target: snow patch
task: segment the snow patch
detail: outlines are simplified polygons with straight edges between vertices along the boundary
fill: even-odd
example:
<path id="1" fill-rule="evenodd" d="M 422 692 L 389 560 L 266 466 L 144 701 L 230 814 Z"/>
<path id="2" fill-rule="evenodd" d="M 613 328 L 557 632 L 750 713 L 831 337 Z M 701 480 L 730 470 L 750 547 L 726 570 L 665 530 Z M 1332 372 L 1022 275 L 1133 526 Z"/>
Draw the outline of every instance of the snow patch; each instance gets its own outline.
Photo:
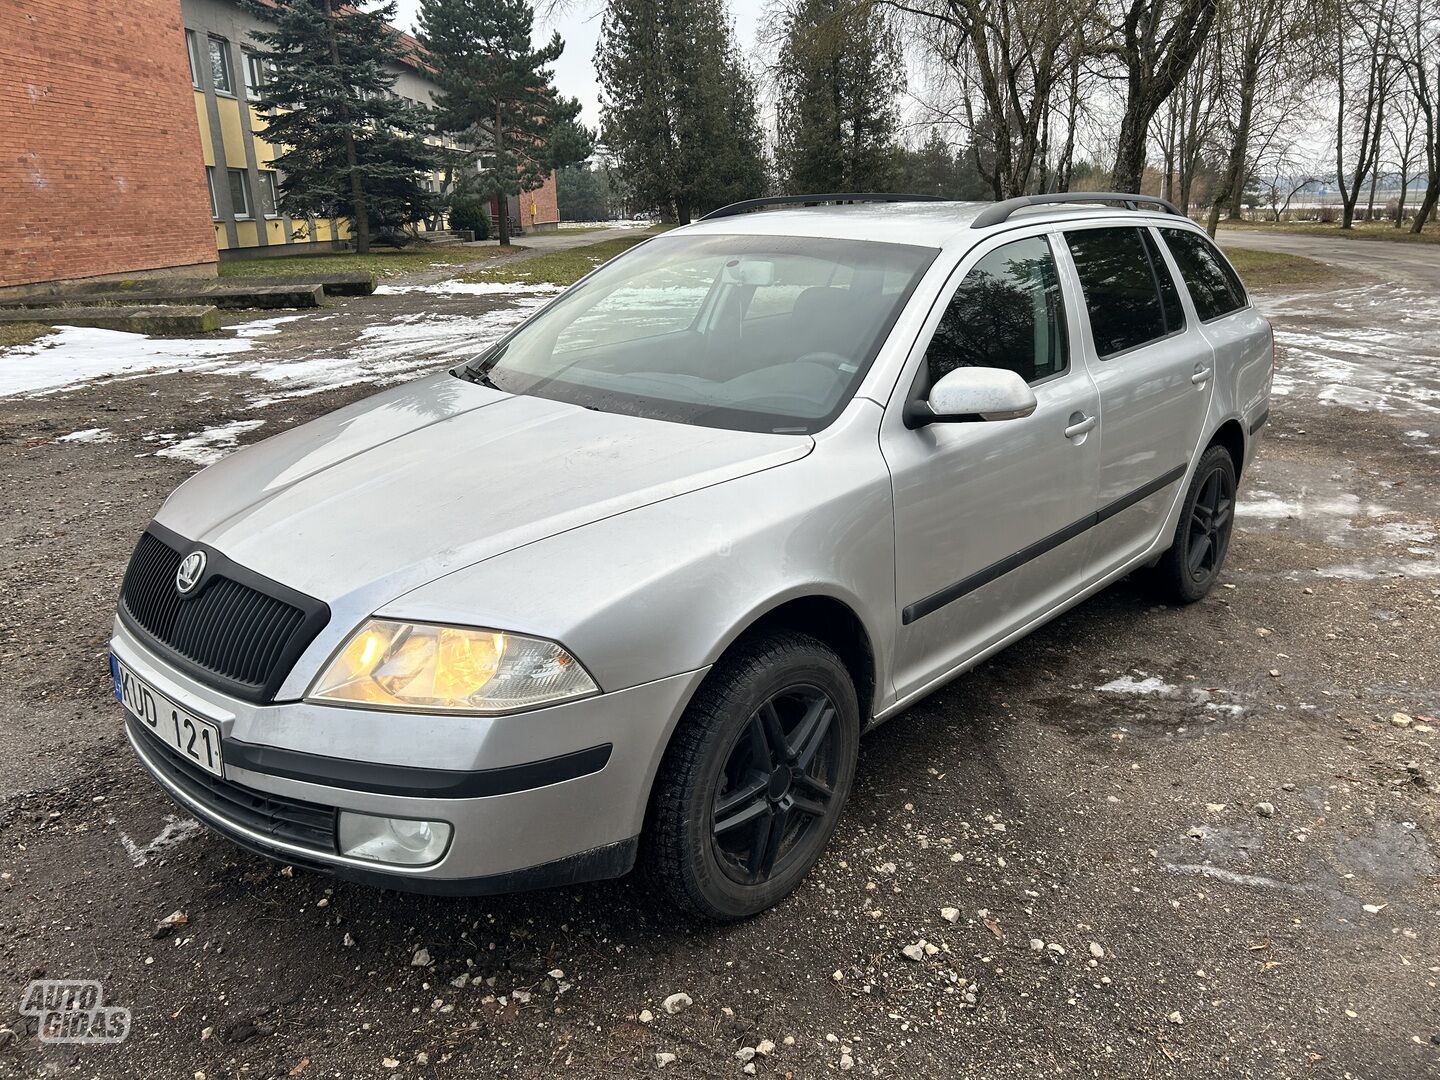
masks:
<path id="1" fill-rule="evenodd" d="M 283 324 L 303 319 L 309 318 L 310 316 L 302 314 L 281 316 L 255 320 L 237 326 L 233 329 L 239 338 L 252 338 L 280 333 L 278 327 Z"/>
<path id="2" fill-rule="evenodd" d="M 376 295 L 427 294 L 445 296 L 461 295 L 478 296 L 515 296 L 554 295 L 564 290 L 563 286 L 551 283 L 468 282 L 453 279 L 432 284 L 410 285 L 380 285 L 374 291 Z"/>
<path id="3" fill-rule="evenodd" d="M 1101 692 L 1118 693 L 1137 695 L 1169 695 L 1178 691 L 1179 687 L 1167 683 L 1157 677 L 1149 676 L 1140 679 L 1127 675 L 1111 681 L 1096 688 Z M 1145 672 L 1138 673 L 1143 676 Z"/>
<path id="4" fill-rule="evenodd" d="M 79 430 L 59 437 L 53 441 L 61 443 L 107 443 L 115 441 L 116 436 L 109 429 L 97 427 Z"/>
<path id="5" fill-rule="evenodd" d="M 9 350 L 0 369 L 0 396 L 42 396 L 95 379 L 167 371 L 195 371 L 213 368 L 222 358 L 251 349 L 250 340 L 231 338 L 201 339 L 160 339 L 107 329 L 61 326 L 53 334 L 32 343 Z"/>
<path id="6" fill-rule="evenodd" d="M 189 461 L 206 467 L 221 459 L 236 448 L 240 436 L 265 424 L 264 420 L 235 420 L 191 435 L 157 451 L 156 456 Z"/>

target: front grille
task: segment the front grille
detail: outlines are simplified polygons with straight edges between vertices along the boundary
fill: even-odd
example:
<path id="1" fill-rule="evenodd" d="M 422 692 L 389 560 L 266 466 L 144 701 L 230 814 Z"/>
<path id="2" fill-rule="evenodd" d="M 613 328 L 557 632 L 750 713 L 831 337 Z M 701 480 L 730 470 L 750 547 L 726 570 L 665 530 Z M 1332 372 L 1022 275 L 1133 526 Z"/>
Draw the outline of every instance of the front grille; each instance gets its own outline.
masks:
<path id="1" fill-rule="evenodd" d="M 221 819 L 267 837 L 330 853 L 336 852 L 336 808 L 258 791 L 209 774 L 179 756 L 132 719 L 126 718 L 133 737 L 145 750 L 145 756 L 155 770 L 192 800 Z"/>
<path id="2" fill-rule="evenodd" d="M 299 655 L 329 619 L 326 605 L 241 567 L 204 545 L 192 544 L 153 523 L 137 544 L 122 585 L 121 611 L 133 628 L 138 628 L 171 659 L 203 681 L 248 700 L 269 701 Z M 175 586 L 176 571 L 187 552 L 199 549 L 207 553 L 207 570 L 191 594 L 182 595 Z"/>

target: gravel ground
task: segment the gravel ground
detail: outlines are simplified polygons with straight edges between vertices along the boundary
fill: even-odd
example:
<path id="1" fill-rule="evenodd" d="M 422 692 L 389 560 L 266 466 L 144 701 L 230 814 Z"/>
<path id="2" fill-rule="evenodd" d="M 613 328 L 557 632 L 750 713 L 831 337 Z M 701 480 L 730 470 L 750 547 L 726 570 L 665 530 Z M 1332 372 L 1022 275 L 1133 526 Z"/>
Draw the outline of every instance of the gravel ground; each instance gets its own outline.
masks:
<path id="1" fill-rule="evenodd" d="M 1408 251 L 1377 279 L 1352 276 L 1343 287 L 1261 299 L 1281 330 L 1280 379 L 1260 460 L 1247 476 L 1224 588 L 1186 611 L 1155 607 L 1137 582 L 1117 585 L 893 721 L 864 741 L 858 785 L 831 849 L 791 901 L 745 924 L 719 929 L 682 924 L 628 881 L 496 899 L 420 899 L 338 882 L 247 856 L 178 815 L 125 749 L 103 660 L 109 615 L 129 548 L 161 499 L 202 461 L 437 365 L 509 326 L 544 294 L 452 294 L 430 277 L 291 321 L 250 322 L 233 350 L 197 358 L 193 341 L 116 376 L 0 401 L 0 666 L 7 684 L 0 728 L 0 1076 L 188 1077 L 569 1075 L 824 1076 L 1359 1077 L 1392 1080 L 1440 1075 L 1440 863 L 1437 859 L 1440 589 L 1440 351 L 1440 257 Z M 35 977 L 100 979 L 107 1002 L 133 1011 L 129 1039 L 114 1046 L 41 1045 L 18 1007 L 25 984 Z M 120 370 L 135 346 L 61 334 L 45 369 Z M 18 370 L 15 350 L 0 356 L 0 382 Z"/>

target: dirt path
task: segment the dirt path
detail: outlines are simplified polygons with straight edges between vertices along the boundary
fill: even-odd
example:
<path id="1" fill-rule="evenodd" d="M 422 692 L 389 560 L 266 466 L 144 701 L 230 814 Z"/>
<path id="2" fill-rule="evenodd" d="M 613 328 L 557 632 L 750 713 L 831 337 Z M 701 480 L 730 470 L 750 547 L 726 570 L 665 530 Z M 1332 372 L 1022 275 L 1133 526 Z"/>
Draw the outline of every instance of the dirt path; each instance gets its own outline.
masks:
<path id="1" fill-rule="evenodd" d="M 1217 236 L 1224 245 L 1275 251 L 1313 258 L 1361 275 L 1376 275 L 1388 281 L 1419 284 L 1434 288 L 1440 287 L 1440 247 L 1420 243 L 1357 239 L 1348 239 L 1340 235 L 1326 236 L 1246 229 L 1226 229 L 1222 227 Z"/>
<path id="2" fill-rule="evenodd" d="M 658 1054 L 676 1055 L 667 1075 L 741 1076 L 748 1047 L 758 1074 L 981 1077 L 1308 1077 L 1407 1080 L 1440 1075 L 1439 735 L 1440 533 L 1440 310 L 1419 266 L 1392 281 L 1363 279 L 1326 292 L 1261 298 L 1281 331 L 1280 379 L 1260 462 L 1246 479 L 1225 589 L 1188 611 L 1158 608 L 1129 581 L 1105 592 L 884 727 L 864 743 L 859 784 L 831 850 L 793 900 L 752 922 L 720 930 L 679 925 L 631 881 L 480 901 L 404 897 L 278 868 L 186 824 L 125 752 L 103 662 L 109 615 L 131 544 L 162 498 L 209 453 L 265 436 L 476 349 L 543 300 L 543 293 L 461 294 L 418 280 L 292 322 L 250 321 L 244 347 L 204 358 L 173 350 L 167 372 L 87 379 L 61 391 L 0 399 L 0 671 L 0 1026 L 0 1075 L 126 1077 L 608 1076 L 655 1071 Z M 40 976 L 100 979 L 107 1002 L 132 1009 L 131 1035 L 122 1046 L 42 1046 L 16 1008 L 26 983 Z M 116 364 L 115 343 L 68 337 L 53 360 L 70 371 Z M 901 953 L 923 937 L 939 950 L 919 963 Z M 683 991 L 694 1004 L 671 1016 L 661 1002 Z M 155 925 L 176 910 L 189 920 L 167 935 Z"/>

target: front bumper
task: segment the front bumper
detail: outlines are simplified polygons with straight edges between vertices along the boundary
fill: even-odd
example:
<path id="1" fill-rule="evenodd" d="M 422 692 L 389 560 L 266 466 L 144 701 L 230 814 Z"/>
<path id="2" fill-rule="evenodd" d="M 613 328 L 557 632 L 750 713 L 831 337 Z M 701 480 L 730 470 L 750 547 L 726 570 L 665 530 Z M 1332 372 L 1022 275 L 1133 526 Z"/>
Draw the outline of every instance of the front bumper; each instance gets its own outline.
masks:
<path id="1" fill-rule="evenodd" d="M 404 890 L 466 893 L 511 891 L 623 874 L 631 866 L 654 774 L 670 732 L 704 671 L 696 671 L 569 703 L 506 717 L 465 717 L 383 713 L 294 702 L 258 705 L 230 698 L 191 679 L 154 656 L 117 621 L 111 651 L 156 690 L 221 728 L 224 778 L 212 782 L 139 726 L 127 722 L 127 734 L 139 759 L 174 800 L 208 826 L 247 849 L 281 861 Z M 417 868 L 340 855 L 334 840 L 333 817 L 339 809 L 390 817 L 448 821 L 454 833 L 440 861 Z"/>

